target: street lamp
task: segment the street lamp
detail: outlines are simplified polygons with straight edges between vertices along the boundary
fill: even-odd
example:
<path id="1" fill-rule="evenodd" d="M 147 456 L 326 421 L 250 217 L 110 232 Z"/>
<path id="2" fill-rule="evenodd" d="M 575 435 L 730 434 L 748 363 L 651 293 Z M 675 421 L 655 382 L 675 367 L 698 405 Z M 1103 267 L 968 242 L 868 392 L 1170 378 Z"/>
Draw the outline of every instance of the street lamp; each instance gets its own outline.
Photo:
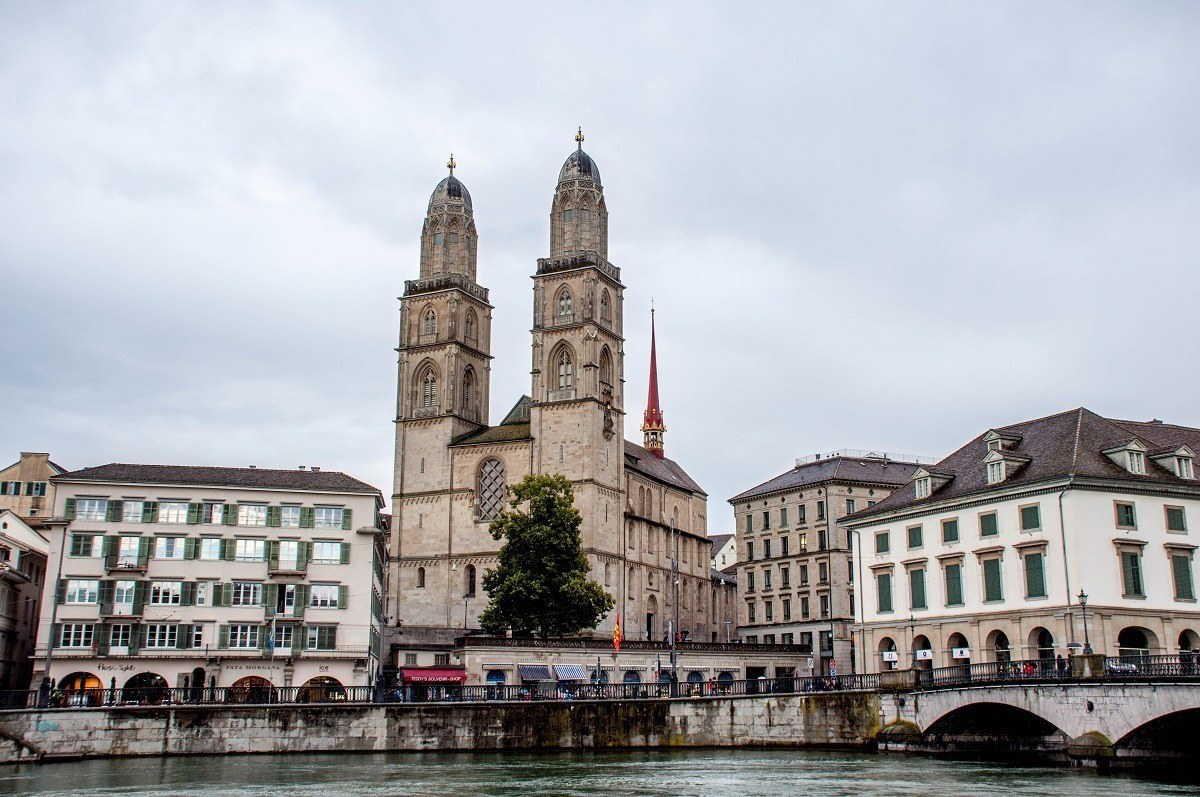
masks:
<path id="1" fill-rule="evenodd" d="M 912 668 L 916 670 L 917 664 L 917 652 L 915 648 L 915 619 L 914 615 L 910 613 L 909 623 L 910 637 L 910 642 L 911 664 Z"/>
<path id="2" fill-rule="evenodd" d="M 725 627 L 725 641 L 727 644 L 730 643 L 730 627 L 732 623 L 732 620 L 727 619 L 722 622 Z"/>
<path id="3" fill-rule="evenodd" d="M 1081 589 L 1078 596 L 1083 616 L 1083 623 L 1085 639 L 1083 654 L 1092 654 L 1093 650 L 1090 644 L 1087 619 L 1087 594 Z"/>
<path id="4" fill-rule="evenodd" d="M 473 596 L 469 592 L 463 596 L 464 611 L 463 612 L 463 624 L 464 636 L 466 635 L 468 614 L 468 606 L 469 602 Z"/>

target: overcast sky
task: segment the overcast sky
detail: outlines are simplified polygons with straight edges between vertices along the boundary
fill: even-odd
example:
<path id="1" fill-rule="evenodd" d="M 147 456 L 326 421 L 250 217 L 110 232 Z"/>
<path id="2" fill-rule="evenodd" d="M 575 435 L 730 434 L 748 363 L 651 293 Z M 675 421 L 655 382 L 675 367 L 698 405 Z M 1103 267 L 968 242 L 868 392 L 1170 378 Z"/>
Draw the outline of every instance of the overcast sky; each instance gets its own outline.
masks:
<path id="1" fill-rule="evenodd" d="M 1200 244 L 1200 5 L 1193 3 L 755 3 L 605 4 L 0 3 L 0 460 L 34 449 L 73 469 L 112 461 L 341 469 L 391 492 L 398 296 L 418 271 L 418 238 L 427 200 L 452 150 L 475 203 L 480 279 L 495 306 L 491 413 L 496 422 L 529 386 L 529 326 L 535 258 L 547 255 L 551 193 L 578 124 L 602 173 L 610 216 L 610 259 L 622 269 L 626 290 L 627 438 L 640 442 L 648 359 L 650 298 L 655 297 L 667 450 L 710 492 L 710 532 L 732 528 L 728 497 L 790 468 L 794 457 L 842 447 L 942 456 L 985 429 L 1083 405 L 1104 415 L 1200 425 L 1195 312 Z"/>

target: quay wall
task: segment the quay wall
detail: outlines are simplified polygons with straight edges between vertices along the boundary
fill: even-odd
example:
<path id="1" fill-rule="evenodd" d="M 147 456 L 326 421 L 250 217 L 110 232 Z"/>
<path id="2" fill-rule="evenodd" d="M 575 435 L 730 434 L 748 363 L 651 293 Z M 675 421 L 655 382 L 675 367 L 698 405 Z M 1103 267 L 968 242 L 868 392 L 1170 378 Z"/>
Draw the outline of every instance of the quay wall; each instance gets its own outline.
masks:
<path id="1" fill-rule="evenodd" d="M 862 691 L 806 695 L 695 698 L 689 700 L 500 702 L 375 705 L 176 706 L 55 709 L 0 712 L 0 762 L 106 757 L 252 753 L 495 750 L 583 750 L 676 747 L 780 746 L 871 748 L 880 726 L 880 696 Z"/>

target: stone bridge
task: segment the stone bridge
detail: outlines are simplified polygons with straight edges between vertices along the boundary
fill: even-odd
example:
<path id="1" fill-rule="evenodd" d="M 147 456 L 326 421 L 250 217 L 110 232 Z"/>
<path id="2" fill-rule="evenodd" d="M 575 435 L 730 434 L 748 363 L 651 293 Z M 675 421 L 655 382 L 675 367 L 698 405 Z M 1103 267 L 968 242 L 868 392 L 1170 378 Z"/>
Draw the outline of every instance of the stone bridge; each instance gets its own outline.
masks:
<path id="1" fill-rule="evenodd" d="M 1200 751 L 1200 683 L 1193 681 L 1170 682 L 1158 680 L 1150 682 L 1111 682 L 1002 683 L 948 686 L 880 694 L 881 729 L 878 738 L 881 749 L 976 753 L 1035 753 L 1087 763 L 1133 763 L 1139 761 L 1197 757 Z"/>

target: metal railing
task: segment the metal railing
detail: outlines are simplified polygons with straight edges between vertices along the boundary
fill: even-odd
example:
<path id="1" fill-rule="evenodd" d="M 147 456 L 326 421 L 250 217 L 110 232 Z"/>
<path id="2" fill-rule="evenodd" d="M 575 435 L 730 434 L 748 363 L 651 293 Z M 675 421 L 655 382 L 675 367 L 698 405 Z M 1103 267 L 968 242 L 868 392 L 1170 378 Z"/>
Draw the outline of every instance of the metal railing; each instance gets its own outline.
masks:
<path id="1" fill-rule="evenodd" d="M 1103 672 L 1080 677 L 1073 673 L 1072 663 L 1069 659 L 1050 658 L 955 665 L 927 670 L 916 670 L 916 688 L 937 688 L 951 686 L 997 684 L 1036 681 L 1046 682 L 1190 679 L 1200 680 L 1200 654 L 1185 651 L 1175 655 L 1144 655 L 1103 657 Z"/>

